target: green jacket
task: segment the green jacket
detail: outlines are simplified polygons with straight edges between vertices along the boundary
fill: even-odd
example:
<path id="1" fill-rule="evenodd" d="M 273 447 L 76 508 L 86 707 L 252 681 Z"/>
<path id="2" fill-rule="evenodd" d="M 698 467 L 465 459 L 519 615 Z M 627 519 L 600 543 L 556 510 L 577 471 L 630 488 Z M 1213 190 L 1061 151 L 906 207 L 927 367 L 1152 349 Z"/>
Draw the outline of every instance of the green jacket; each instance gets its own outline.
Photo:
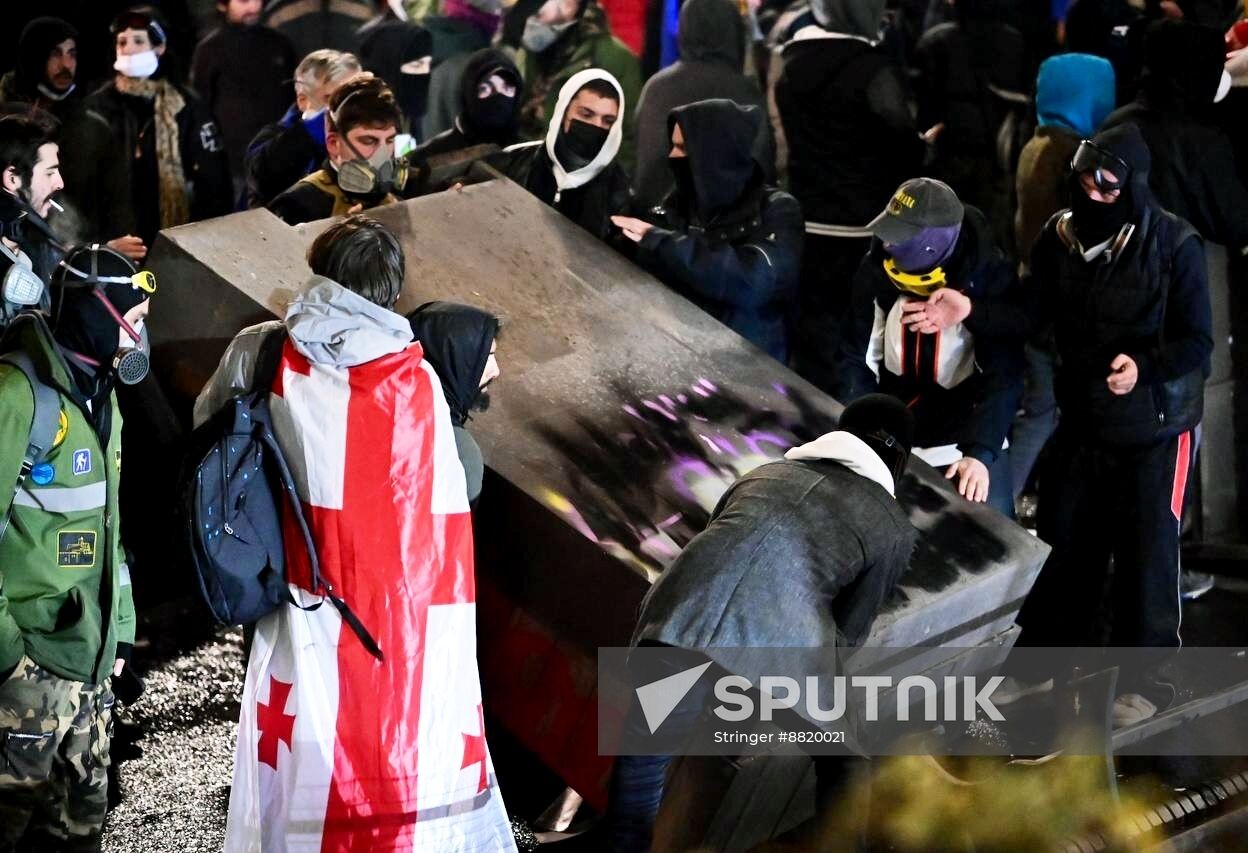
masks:
<path id="1" fill-rule="evenodd" d="M 517 63 L 523 72 L 526 86 L 520 118 L 520 136 L 527 140 L 544 139 L 562 86 L 574 74 L 590 68 L 599 68 L 608 72 L 619 82 L 625 97 L 623 138 L 616 160 L 631 174 L 634 162 L 635 133 L 632 128 L 642 85 L 639 60 L 622 41 L 612 35 L 601 7 L 590 0 L 578 22 L 556 43 L 541 54 L 535 55 L 522 50 Z"/>
<path id="2" fill-rule="evenodd" d="M 0 674 L 10 669 L 25 653 L 38 665 L 65 679 L 98 684 L 110 675 L 119 643 L 133 644 L 135 617 L 129 573 L 121 546 L 117 508 L 121 450 L 121 419 L 114 394 L 108 400 L 113 409 L 107 445 L 103 447 L 85 411 L 69 395 L 72 380 L 44 322 L 32 316 L 15 320 L 6 337 L 6 349 L 21 349 L 29 354 L 41 378 L 60 393 L 61 428 L 46 461 L 52 468 L 50 480 L 39 484 L 32 473 L 14 499 L 11 523 L 0 545 Z M 34 396 L 23 373 L 8 364 L 0 364 L 0 511 L 7 508 L 27 443 L 34 412 Z"/>

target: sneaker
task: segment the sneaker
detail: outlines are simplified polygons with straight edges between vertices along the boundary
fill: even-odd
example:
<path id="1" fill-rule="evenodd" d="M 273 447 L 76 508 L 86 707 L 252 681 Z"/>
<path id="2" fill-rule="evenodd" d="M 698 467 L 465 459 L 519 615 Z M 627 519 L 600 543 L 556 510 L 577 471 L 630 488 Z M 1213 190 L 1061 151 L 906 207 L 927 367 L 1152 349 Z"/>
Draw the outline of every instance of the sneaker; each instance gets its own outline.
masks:
<path id="1" fill-rule="evenodd" d="M 1181 598 L 1185 601 L 1192 601 L 1199 598 L 1214 588 L 1215 584 L 1215 579 L 1213 575 L 1207 573 L 1189 570 L 1181 571 L 1180 584 Z"/>
<path id="2" fill-rule="evenodd" d="M 1112 724 L 1115 729 L 1123 728 L 1146 720 L 1154 716 L 1157 712 L 1157 707 L 1145 697 L 1135 692 L 1117 697 L 1114 702 L 1112 712 Z"/>

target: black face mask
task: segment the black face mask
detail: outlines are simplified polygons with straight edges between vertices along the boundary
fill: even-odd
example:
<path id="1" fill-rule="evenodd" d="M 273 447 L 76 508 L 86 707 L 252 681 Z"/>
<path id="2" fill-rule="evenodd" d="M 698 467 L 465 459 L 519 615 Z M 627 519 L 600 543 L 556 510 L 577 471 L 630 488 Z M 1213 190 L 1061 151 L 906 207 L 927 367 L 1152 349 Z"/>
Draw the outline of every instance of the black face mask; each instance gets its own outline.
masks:
<path id="1" fill-rule="evenodd" d="M 696 209 L 698 202 L 691 168 L 688 157 L 672 157 L 668 156 L 669 168 L 674 178 L 676 187 L 681 200 L 689 209 Z"/>
<path id="2" fill-rule="evenodd" d="M 1117 200 L 1113 203 L 1105 203 L 1092 200 L 1083 189 L 1078 174 L 1072 174 L 1070 180 L 1072 220 L 1075 232 L 1085 249 L 1098 245 L 1110 239 L 1132 218 L 1133 208 L 1130 185 L 1123 187 Z"/>
<path id="3" fill-rule="evenodd" d="M 500 134 L 512 129 L 515 123 L 516 99 L 494 91 L 488 98 L 474 100 L 465 112 L 471 128 L 485 134 Z"/>
<path id="4" fill-rule="evenodd" d="M 609 130 L 573 118 L 567 130 L 560 133 L 556 141 L 555 152 L 560 164 L 569 172 L 584 168 L 596 158 L 606 141 L 609 134 Z"/>

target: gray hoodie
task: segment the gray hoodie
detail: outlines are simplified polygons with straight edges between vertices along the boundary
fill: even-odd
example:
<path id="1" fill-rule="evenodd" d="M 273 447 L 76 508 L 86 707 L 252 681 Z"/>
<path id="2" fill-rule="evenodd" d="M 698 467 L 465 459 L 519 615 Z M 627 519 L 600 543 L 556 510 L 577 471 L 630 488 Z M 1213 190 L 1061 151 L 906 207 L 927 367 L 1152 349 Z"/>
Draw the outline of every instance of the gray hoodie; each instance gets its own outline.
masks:
<path id="1" fill-rule="evenodd" d="M 284 323 L 296 350 L 314 363 L 344 368 L 366 363 L 403 350 L 412 340 L 410 324 L 404 317 L 379 306 L 328 278 L 313 275 L 303 290 L 287 307 Z M 215 414 L 231 398 L 251 388 L 253 370 L 263 337 L 283 324 L 278 321 L 269 321 L 243 329 L 226 350 L 217 369 L 197 398 L 194 409 L 194 422 L 197 427 Z"/>

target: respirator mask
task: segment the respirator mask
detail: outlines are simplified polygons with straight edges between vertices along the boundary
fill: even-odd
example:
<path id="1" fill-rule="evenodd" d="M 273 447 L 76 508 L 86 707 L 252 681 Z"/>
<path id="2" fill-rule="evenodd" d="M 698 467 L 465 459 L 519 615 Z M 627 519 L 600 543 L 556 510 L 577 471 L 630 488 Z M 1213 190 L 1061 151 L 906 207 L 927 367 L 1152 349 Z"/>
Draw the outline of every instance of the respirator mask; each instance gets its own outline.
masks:
<path id="1" fill-rule="evenodd" d="M 0 254 L 11 263 L 4 275 L 1 287 L 3 303 L 0 307 L 0 327 L 4 326 L 24 309 L 40 305 L 47 291 L 43 282 L 33 271 L 28 258 L 9 249 L 4 243 L 0 241 Z"/>
<path id="2" fill-rule="evenodd" d="M 408 166 L 406 160 L 393 158 L 391 149 L 385 145 L 378 146 L 372 157 L 365 158 L 350 141 L 346 133 L 339 132 L 339 137 L 356 158 L 345 162 L 337 168 L 337 184 L 347 194 L 363 196 L 384 195 L 404 186 L 408 176 Z M 343 108 L 356 93 L 351 93 L 331 116 L 334 128 L 340 127 L 339 116 Z"/>
<path id="3" fill-rule="evenodd" d="M 145 323 L 130 324 L 104 293 L 103 287 L 127 286 L 142 291 L 145 299 L 156 292 L 155 276 L 149 271 L 139 271 L 128 276 L 100 274 L 98 268 L 98 253 L 92 250 L 90 271 L 80 270 L 65 260 L 60 265 L 79 281 L 62 280 L 62 287 L 90 286 L 93 294 L 119 328 L 117 349 L 107 364 L 119 382 L 128 385 L 137 384 L 145 378 L 150 368 L 150 343 Z M 80 358 L 95 367 L 105 366 L 95 359 L 79 354 Z"/>

